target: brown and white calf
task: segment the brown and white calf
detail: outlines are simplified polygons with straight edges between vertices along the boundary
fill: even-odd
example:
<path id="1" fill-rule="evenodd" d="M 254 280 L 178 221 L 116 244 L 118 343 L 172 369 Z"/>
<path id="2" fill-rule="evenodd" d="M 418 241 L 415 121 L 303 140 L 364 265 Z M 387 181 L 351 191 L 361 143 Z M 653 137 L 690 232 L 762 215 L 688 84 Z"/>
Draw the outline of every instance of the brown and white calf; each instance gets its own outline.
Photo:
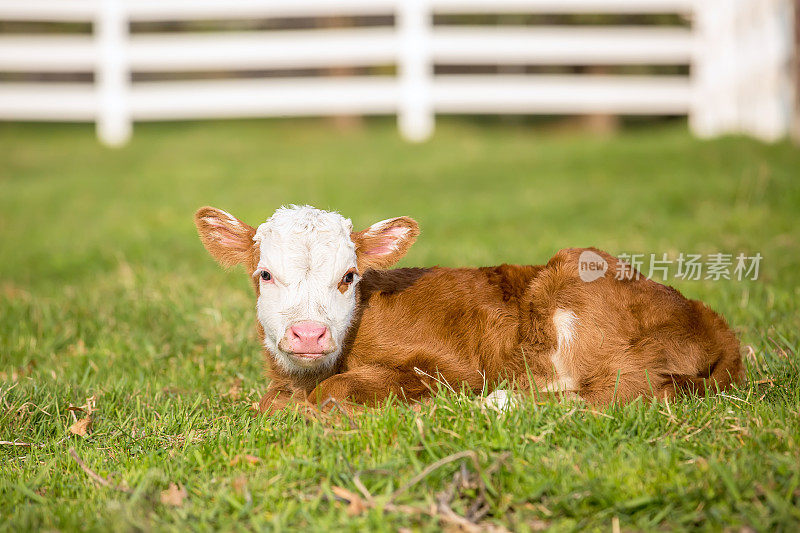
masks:
<path id="1" fill-rule="evenodd" d="M 195 222 L 206 250 L 225 267 L 243 264 L 251 275 L 257 298 L 257 330 L 267 356 L 270 384 L 261 402 L 261 411 L 270 412 L 293 402 L 319 403 L 329 398 L 376 405 L 391 394 L 411 401 L 430 394 L 435 377 L 455 388 L 491 391 L 505 380 L 514 390 L 576 395 L 596 405 L 630 401 L 642 395 L 664 398 L 683 391 L 701 393 L 725 389 L 745 379 L 738 342 L 725 320 L 701 302 L 684 298 L 678 291 L 640 276 L 633 270 L 619 280 L 617 258 L 593 249 L 609 265 L 606 273 L 590 283 L 581 279 L 578 262 L 582 249 L 562 249 L 544 266 L 505 265 L 480 268 L 406 268 L 386 270 L 404 255 L 419 234 L 417 222 L 405 216 L 382 221 L 355 233 L 349 220 L 336 213 L 295 206 L 280 209 L 256 229 L 219 209 L 204 207 L 195 214 Z"/>

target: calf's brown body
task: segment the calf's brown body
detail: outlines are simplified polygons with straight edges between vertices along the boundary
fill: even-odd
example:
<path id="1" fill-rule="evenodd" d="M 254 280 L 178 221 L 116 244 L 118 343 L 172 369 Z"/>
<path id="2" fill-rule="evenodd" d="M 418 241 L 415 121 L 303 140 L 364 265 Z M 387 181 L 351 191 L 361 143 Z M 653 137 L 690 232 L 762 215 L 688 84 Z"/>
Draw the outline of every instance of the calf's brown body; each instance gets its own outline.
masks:
<path id="1" fill-rule="evenodd" d="M 287 402 L 307 399 L 318 404 L 329 397 L 374 405 L 390 395 L 413 400 L 431 393 L 434 377 L 456 388 L 464 387 L 472 391 L 491 390 L 504 380 L 521 391 L 572 393 L 595 405 L 629 401 L 641 395 L 669 398 L 681 391 L 699 393 L 726 389 L 744 379 L 738 341 L 723 318 L 699 301 L 688 300 L 677 291 L 631 272 L 623 279 L 616 278 L 617 259 L 595 249 L 609 264 L 607 275 L 589 283 L 580 279 L 577 260 L 583 249 L 560 250 L 545 266 L 506 265 L 474 269 L 420 268 L 366 271 L 358 287 L 358 308 L 343 354 L 336 366 L 323 375 L 292 376 L 271 367 L 272 382 L 260 405 L 263 412 L 283 407 Z M 555 316 L 557 312 L 574 314 L 571 336 L 560 348 Z"/>

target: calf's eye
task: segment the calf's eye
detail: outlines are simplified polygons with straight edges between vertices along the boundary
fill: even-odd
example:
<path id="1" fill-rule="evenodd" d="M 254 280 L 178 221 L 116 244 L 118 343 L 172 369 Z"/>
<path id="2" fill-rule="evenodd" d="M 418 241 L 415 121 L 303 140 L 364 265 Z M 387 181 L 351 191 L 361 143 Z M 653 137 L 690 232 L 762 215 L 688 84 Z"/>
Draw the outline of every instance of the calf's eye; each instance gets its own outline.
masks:
<path id="1" fill-rule="evenodd" d="M 338 285 L 338 290 L 343 294 L 348 291 L 350 286 L 354 281 L 356 273 L 356 269 L 352 268 L 345 273 Z"/>
<path id="2" fill-rule="evenodd" d="M 263 270 L 260 275 L 262 280 L 267 281 L 271 281 L 272 277 L 270 272 L 266 270 Z"/>

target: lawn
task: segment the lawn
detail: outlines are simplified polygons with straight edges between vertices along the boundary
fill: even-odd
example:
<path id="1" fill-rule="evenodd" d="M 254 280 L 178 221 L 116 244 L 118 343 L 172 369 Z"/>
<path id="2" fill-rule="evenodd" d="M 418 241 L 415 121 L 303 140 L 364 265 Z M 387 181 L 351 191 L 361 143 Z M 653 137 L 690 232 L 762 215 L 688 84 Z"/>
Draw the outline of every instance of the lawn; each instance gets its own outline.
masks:
<path id="1" fill-rule="evenodd" d="M 525 530 L 649 530 L 672 529 L 796 531 L 800 525 L 800 248 L 800 151 L 788 144 L 766 145 L 738 137 L 698 142 L 679 125 L 631 129 L 612 139 L 537 130 L 518 124 L 442 121 L 433 141 L 419 146 L 402 143 L 391 121 L 369 122 L 365 129 L 340 133 L 323 122 L 302 120 L 137 125 L 133 143 L 117 151 L 98 146 L 91 126 L 0 124 L 0 442 L 0 530 L 165 530 L 176 529 L 433 530 L 448 527 Z M 290 411 L 267 419 L 251 410 L 266 386 L 254 324 L 254 302 L 245 273 L 221 271 L 197 240 L 191 214 L 201 205 L 220 206 L 253 225 L 263 221 L 279 204 L 306 203 L 344 213 L 359 227 L 396 215 L 416 217 L 423 233 L 401 265 L 484 265 L 504 262 L 543 263 L 561 247 L 593 245 L 615 253 L 763 254 L 758 280 L 668 280 L 690 298 L 701 298 L 728 318 L 744 344 L 750 384 L 723 396 L 684 399 L 668 404 L 643 401 L 598 412 L 579 403 L 524 403 L 506 413 L 482 410 L 472 398 L 445 392 L 422 411 L 396 404 L 350 419 L 338 415 L 312 422 Z M 90 429 L 74 423 L 90 418 Z"/>

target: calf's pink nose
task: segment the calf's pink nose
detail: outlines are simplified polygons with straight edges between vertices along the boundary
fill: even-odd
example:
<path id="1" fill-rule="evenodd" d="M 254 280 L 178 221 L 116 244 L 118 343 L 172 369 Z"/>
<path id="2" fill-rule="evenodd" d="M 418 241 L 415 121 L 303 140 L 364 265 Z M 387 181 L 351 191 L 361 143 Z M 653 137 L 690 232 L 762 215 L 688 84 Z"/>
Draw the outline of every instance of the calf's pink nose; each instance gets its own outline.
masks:
<path id="1" fill-rule="evenodd" d="M 311 354 L 324 353 L 327 349 L 330 343 L 330 330 L 323 324 L 311 321 L 301 321 L 290 326 L 287 334 L 291 351 L 295 353 Z"/>

